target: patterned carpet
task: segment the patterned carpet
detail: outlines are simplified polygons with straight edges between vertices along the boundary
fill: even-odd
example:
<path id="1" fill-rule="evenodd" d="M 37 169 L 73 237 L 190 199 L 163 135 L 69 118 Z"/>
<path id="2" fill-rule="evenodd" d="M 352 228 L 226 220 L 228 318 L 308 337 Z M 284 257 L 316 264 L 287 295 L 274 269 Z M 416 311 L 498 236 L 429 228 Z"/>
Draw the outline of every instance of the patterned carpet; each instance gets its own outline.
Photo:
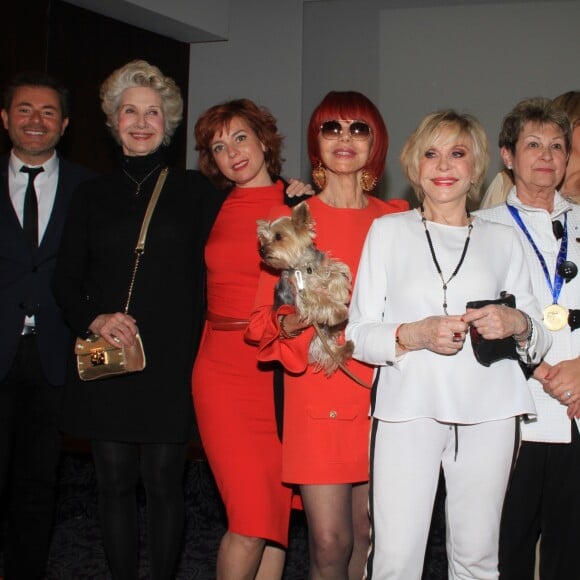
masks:
<path id="1" fill-rule="evenodd" d="M 100 528 L 98 524 L 95 473 L 89 454 L 65 453 L 62 462 L 56 524 L 47 576 L 47 580 L 109 580 L 109 576 L 103 550 Z M 211 580 L 215 578 L 216 555 L 220 539 L 226 528 L 225 514 L 214 482 L 208 467 L 204 461 L 189 461 L 185 476 L 186 502 L 186 531 L 182 553 L 178 567 L 177 580 Z M 295 512 L 291 523 L 290 542 L 284 580 L 303 580 L 307 578 L 308 561 L 307 532 L 304 516 L 301 512 Z M 427 551 L 423 580 L 445 580 L 447 576 L 441 495 L 437 502 L 429 547 Z M 140 555 L 139 572 L 140 580 L 148 579 L 149 567 L 147 553 L 143 548 Z M 141 524 L 145 523 L 144 494 L 140 493 L 139 501 Z M 146 546 L 145 525 L 141 525 L 141 547 Z"/>

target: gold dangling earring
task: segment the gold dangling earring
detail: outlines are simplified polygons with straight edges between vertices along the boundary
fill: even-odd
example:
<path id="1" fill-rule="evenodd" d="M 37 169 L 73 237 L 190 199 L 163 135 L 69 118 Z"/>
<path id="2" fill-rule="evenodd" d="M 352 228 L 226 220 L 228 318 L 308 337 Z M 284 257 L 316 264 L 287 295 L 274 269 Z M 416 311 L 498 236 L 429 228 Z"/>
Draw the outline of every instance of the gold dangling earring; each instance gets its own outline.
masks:
<path id="1" fill-rule="evenodd" d="M 323 190 L 326 185 L 327 181 L 327 177 L 325 168 L 319 160 L 317 165 L 312 172 L 312 177 L 315 184 L 319 189 L 319 190 Z"/>
<path id="2" fill-rule="evenodd" d="M 365 169 L 363 169 L 360 175 L 360 184 L 364 192 L 371 192 L 376 186 L 378 181 L 377 177 L 372 175 Z"/>

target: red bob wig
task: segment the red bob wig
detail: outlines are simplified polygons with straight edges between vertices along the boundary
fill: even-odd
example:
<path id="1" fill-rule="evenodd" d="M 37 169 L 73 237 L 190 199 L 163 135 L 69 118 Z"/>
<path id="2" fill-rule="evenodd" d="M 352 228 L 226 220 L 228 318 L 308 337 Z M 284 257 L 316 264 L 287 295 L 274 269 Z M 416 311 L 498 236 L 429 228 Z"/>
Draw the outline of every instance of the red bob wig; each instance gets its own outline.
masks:
<path id="1" fill-rule="evenodd" d="M 373 140 L 366 170 L 372 176 L 380 179 L 384 173 L 388 144 L 388 132 L 382 116 L 376 106 L 363 94 L 355 91 L 332 91 L 327 94 L 313 112 L 308 126 L 307 135 L 308 154 L 311 163 L 314 168 L 321 162 L 318 138 L 320 127 L 324 122 L 331 120 L 356 120 L 366 122 L 372 129 Z"/>

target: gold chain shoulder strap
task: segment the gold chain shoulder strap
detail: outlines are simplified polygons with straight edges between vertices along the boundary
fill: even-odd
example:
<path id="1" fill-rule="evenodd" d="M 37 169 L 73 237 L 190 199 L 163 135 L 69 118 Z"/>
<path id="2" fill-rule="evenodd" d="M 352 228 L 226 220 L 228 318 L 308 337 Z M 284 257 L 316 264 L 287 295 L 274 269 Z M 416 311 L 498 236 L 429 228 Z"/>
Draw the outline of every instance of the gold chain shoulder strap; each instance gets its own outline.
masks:
<path id="1" fill-rule="evenodd" d="M 166 167 L 161 170 L 159 175 L 153 192 L 148 204 L 142 224 L 135 251 L 135 260 L 127 298 L 124 313 L 128 314 L 129 307 L 131 299 L 136 276 L 141 256 L 144 254 L 145 243 L 148 229 L 151 218 L 167 176 L 169 169 Z"/>

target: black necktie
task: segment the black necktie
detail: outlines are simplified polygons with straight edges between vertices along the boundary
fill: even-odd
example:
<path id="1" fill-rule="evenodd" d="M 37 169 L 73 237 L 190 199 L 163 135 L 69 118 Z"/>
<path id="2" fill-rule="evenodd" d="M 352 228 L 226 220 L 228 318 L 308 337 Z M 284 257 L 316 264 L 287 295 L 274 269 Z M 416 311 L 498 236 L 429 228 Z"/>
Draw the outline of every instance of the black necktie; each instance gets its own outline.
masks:
<path id="1" fill-rule="evenodd" d="M 28 174 L 28 182 L 25 194 L 24 202 L 23 221 L 23 228 L 27 241 L 34 252 L 38 247 L 38 205 L 36 191 L 34 185 L 34 181 L 37 175 L 44 171 L 43 167 L 31 167 L 23 166 L 20 171 Z"/>

